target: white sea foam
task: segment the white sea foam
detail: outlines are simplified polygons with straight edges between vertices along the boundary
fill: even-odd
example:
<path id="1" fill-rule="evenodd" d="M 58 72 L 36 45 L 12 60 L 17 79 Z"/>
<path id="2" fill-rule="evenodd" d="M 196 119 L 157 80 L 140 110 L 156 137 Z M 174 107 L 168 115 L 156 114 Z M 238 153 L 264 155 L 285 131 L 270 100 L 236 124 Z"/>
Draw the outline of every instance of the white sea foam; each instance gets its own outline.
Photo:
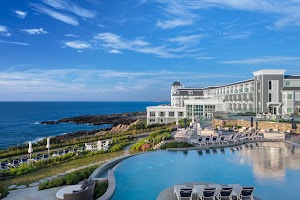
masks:
<path id="1" fill-rule="evenodd" d="M 35 123 L 31 123 L 37 125 L 41 123 L 39 122 L 33 122 Z"/>
<path id="2" fill-rule="evenodd" d="M 65 133 L 58 134 L 60 135 L 64 135 L 69 134 L 65 132 Z"/>

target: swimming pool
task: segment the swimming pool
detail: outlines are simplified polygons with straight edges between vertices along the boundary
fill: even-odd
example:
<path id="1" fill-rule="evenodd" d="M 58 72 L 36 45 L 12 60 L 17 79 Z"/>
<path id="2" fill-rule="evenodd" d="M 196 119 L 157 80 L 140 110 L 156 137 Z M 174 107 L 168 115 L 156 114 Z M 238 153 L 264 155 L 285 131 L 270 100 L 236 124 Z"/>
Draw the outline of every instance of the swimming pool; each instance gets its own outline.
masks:
<path id="1" fill-rule="evenodd" d="M 186 182 L 209 182 L 223 184 L 237 184 L 255 186 L 255 195 L 263 200 L 288 199 L 300 199 L 299 187 L 300 175 L 300 149 L 284 143 L 260 143 L 248 148 L 244 146 L 240 149 L 235 148 L 234 152 L 229 148 L 205 151 L 207 150 L 197 151 L 193 150 L 189 151 L 158 151 L 144 154 L 132 157 L 120 163 L 115 172 L 116 180 L 116 190 L 112 198 L 114 200 L 130 199 L 131 200 L 154 200 L 162 190 L 170 186 Z"/>

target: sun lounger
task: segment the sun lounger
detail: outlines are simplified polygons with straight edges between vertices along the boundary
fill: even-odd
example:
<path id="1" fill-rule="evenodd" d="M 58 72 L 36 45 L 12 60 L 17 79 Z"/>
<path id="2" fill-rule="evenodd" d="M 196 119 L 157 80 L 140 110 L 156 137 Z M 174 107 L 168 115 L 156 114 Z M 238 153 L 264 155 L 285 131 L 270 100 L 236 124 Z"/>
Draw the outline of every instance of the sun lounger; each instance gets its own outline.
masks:
<path id="1" fill-rule="evenodd" d="M 201 189 L 197 191 L 198 190 L 194 187 L 196 191 L 198 192 L 196 193 L 198 198 L 201 200 L 210 199 L 215 199 L 216 189 L 215 187 L 204 187 L 203 190 L 201 188 L 198 189 Z M 202 190 L 202 192 L 200 191 Z"/>
<path id="2" fill-rule="evenodd" d="M 242 186 L 238 184 L 228 184 L 229 187 L 233 187 L 233 196 L 236 196 L 237 200 L 249 199 L 254 200 L 254 198 L 253 193 L 255 188 L 251 186 L 250 187 L 246 186 Z"/>
<path id="3" fill-rule="evenodd" d="M 22 157 L 24 158 L 20 158 L 20 163 L 22 164 L 23 163 L 27 163 L 28 159 L 27 157 Z"/>
<path id="4" fill-rule="evenodd" d="M 233 187 L 226 187 L 216 184 L 211 184 L 207 186 L 216 188 L 216 190 L 215 199 L 220 200 L 225 199 L 232 200 L 232 195 Z"/>
<path id="5" fill-rule="evenodd" d="M 218 141 L 218 137 L 216 136 L 212 136 L 214 137 L 211 137 L 209 141 L 208 140 L 207 145 L 212 144 L 213 145 L 219 143 Z"/>
<path id="6" fill-rule="evenodd" d="M 174 193 L 177 197 L 178 200 L 190 200 L 192 196 L 193 190 L 194 189 L 185 185 L 175 185 L 174 188 Z"/>
<path id="7" fill-rule="evenodd" d="M 9 169 L 8 162 L 3 162 L 0 164 L 1 170 L 8 170 Z"/>
<path id="8" fill-rule="evenodd" d="M 227 141 L 225 136 L 220 136 L 218 139 L 219 144 L 222 144 L 227 143 L 228 145 L 228 141 Z"/>

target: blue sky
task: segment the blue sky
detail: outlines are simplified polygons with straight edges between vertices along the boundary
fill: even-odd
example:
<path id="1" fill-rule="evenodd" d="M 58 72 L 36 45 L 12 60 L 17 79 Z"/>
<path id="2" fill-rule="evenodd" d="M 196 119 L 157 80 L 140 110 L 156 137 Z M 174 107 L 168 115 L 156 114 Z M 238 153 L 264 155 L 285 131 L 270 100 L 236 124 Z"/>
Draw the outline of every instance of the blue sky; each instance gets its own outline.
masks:
<path id="1" fill-rule="evenodd" d="M 288 74 L 300 74 L 300 0 L 133 0 L 129 1 L 109 0 L 35 0 L 29 1 L 1 0 L 0 12 L 0 101 L 61 100 L 84 101 L 112 100 L 116 101 L 127 100 L 169 100 L 170 88 L 173 81 L 180 80 L 184 86 L 197 87 L 222 84 L 252 78 L 252 72 L 261 69 L 286 69 Z"/>

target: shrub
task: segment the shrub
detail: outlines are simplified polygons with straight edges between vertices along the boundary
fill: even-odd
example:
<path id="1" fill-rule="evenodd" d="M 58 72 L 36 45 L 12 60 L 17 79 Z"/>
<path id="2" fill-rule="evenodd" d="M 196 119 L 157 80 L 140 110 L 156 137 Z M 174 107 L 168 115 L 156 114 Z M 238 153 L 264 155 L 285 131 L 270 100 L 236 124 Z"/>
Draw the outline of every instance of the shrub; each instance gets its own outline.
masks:
<path id="1" fill-rule="evenodd" d="M 174 148 L 179 148 L 190 147 L 194 147 L 194 145 L 192 145 L 186 142 L 178 142 L 180 143 L 174 142 L 169 142 L 171 143 L 167 143 L 161 146 L 161 149 Z"/>
<path id="2" fill-rule="evenodd" d="M 93 199 L 95 200 L 102 196 L 106 191 L 108 187 L 108 182 L 106 181 L 102 182 L 96 182 L 94 193 Z"/>
<path id="3" fill-rule="evenodd" d="M 71 185 L 76 184 L 80 181 L 84 179 L 87 179 L 98 166 L 99 165 L 95 165 L 95 166 L 90 167 L 83 170 L 78 170 L 68 174 L 66 176 L 57 178 L 40 184 L 39 186 L 39 190 L 41 190 L 56 187 L 64 185 Z"/>
<path id="4" fill-rule="evenodd" d="M 80 177 L 75 173 L 69 173 L 71 174 L 67 174 L 65 177 L 65 181 L 66 185 L 71 185 L 76 184 L 80 181 Z"/>
<path id="5" fill-rule="evenodd" d="M 0 185 L 0 199 L 1 199 L 7 196 L 8 192 L 7 188 L 5 187 L 1 184 Z"/>

